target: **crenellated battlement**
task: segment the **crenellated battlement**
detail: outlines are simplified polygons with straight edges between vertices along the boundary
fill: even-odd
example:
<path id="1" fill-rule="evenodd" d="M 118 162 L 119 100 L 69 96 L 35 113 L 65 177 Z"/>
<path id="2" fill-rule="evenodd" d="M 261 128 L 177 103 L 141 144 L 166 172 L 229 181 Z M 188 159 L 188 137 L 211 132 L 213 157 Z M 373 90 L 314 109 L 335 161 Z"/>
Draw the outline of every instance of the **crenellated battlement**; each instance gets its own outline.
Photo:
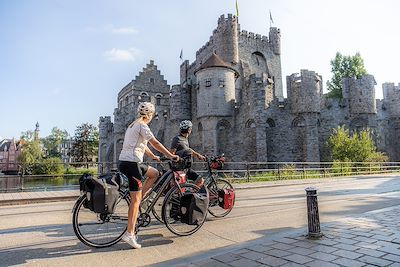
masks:
<path id="1" fill-rule="evenodd" d="M 224 27 L 233 25 L 233 24 L 238 22 L 236 15 L 229 14 L 228 13 L 226 17 L 224 13 L 223 15 L 220 16 L 218 20 L 218 27 Z"/>
<path id="2" fill-rule="evenodd" d="M 269 42 L 269 38 L 266 36 L 260 34 L 256 34 L 252 32 L 249 32 L 245 30 L 241 30 L 243 31 L 240 31 L 239 35 L 244 38 L 250 39 L 261 40 L 263 42 L 267 43 Z"/>
<path id="3" fill-rule="evenodd" d="M 353 114 L 372 114 L 376 113 L 375 87 L 376 83 L 374 76 L 368 74 L 364 75 L 357 79 L 356 77 L 348 78 L 344 78 L 342 82 L 343 86 L 342 94 L 344 99 L 348 99 L 349 103 L 350 111 Z"/>
<path id="4" fill-rule="evenodd" d="M 291 103 L 292 113 L 316 113 L 320 112 L 320 107 L 322 91 L 322 79 L 320 75 L 316 72 L 303 69 L 300 73 L 295 73 L 287 77 L 287 88 L 288 98 Z"/>
<path id="5" fill-rule="evenodd" d="M 383 95 L 384 99 L 383 100 L 385 108 L 387 109 L 391 117 L 400 117 L 400 104 L 399 106 L 400 100 L 400 82 L 397 87 L 394 83 L 385 83 L 382 85 L 383 91 Z"/>
<path id="6" fill-rule="evenodd" d="M 389 100 L 393 98 L 398 99 L 400 96 L 400 82 L 396 87 L 395 83 L 384 83 L 382 84 L 383 92 L 383 96 L 385 100 Z"/>

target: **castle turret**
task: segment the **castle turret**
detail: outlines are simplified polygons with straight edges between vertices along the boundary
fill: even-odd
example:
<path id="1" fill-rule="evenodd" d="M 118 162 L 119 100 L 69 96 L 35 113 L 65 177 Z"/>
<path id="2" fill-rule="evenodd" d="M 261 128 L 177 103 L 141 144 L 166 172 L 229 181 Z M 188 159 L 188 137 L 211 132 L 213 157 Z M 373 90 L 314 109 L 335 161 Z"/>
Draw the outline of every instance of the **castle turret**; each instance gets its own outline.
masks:
<path id="1" fill-rule="evenodd" d="M 385 134 L 386 140 L 386 151 L 389 157 L 393 161 L 400 161 L 400 104 L 400 83 L 396 87 L 394 83 L 383 83 L 383 104 L 386 109 L 387 113 L 387 129 Z"/>
<path id="2" fill-rule="evenodd" d="M 385 83 L 382 85 L 383 89 L 383 97 L 384 105 L 390 117 L 400 117 L 400 104 L 399 106 L 400 100 L 400 82 L 396 87 L 394 83 Z"/>
<path id="3" fill-rule="evenodd" d="M 203 128 L 201 137 L 203 141 L 202 148 L 205 154 L 213 154 L 219 152 L 217 141 L 219 122 L 233 116 L 233 112 L 235 99 L 235 81 L 237 73 L 231 66 L 226 63 L 217 55 L 214 52 L 211 57 L 203 64 L 200 67 L 195 73 L 198 84 L 197 89 L 197 118 Z"/>
<path id="4" fill-rule="evenodd" d="M 293 74 L 291 76 L 287 76 L 287 86 L 288 98 L 291 104 L 291 113 L 297 116 L 292 121 L 291 129 L 293 134 L 294 159 L 296 160 L 312 162 L 316 162 L 320 161 L 319 141 L 318 129 L 319 125 L 318 121 L 321 109 L 320 106 L 322 91 L 322 77 L 313 71 L 301 70 L 301 75 Z"/>
<path id="5" fill-rule="evenodd" d="M 320 106 L 322 91 L 322 77 L 313 71 L 301 70 L 301 75 L 295 74 L 290 75 L 292 76 L 287 76 L 287 87 L 288 99 L 290 100 L 292 113 L 320 113 Z"/>
<path id="6" fill-rule="evenodd" d="M 227 19 L 223 14 L 218 20 L 218 25 L 213 36 L 213 40 L 216 48 L 216 53 L 226 62 L 235 64 L 239 62 L 238 36 L 239 32 L 238 31 L 239 26 L 238 25 L 237 17 L 229 13 Z"/>
<path id="7" fill-rule="evenodd" d="M 270 44 L 274 53 L 274 54 L 279 55 L 281 54 L 281 40 L 280 29 L 279 29 L 275 27 L 271 27 L 269 33 L 269 38 Z"/>
<path id="8" fill-rule="evenodd" d="M 245 149 L 249 149 L 248 155 L 253 155 L 251 159 L 254 161 L 267 161 L 267 140 L 266 131 L 267 123 L 265 119 L 265 111 L 271 104 L 274 99 L 273 85 L 273 81 L 265 72 L 261 75 L 253 74 L 249 76 L 250 92 L 252 102 L 249 108 L 250 117 L 254 119 L 254 125 L 247 125 L 246 133 L 243 137 L 244 142 L 248 144 L 255 144 L 252 146 Z M 248 120 L 247 124 L 249 124 Z"/>
<path id="9" fill-rule="evenodd" d="M 351 78 L 344 78 L 342 82 L 343 86 L 342 94 L 344 99 L 348 99 L 349 103 L 350 113 L 354 115 L 361 114 L 376 114 L 376 109 L 375 88 L 376 82 L 373 75 L 363 75 L 361 78 L 357 79 L 355 77 Z"/>
<path id="10" fill-rule="evenodd" d="M 214 53 L 195 73 L 198 84 L 197 103 L 198 118 L 206 116 L 233 116 L 233 104 L 235 100 L 235 79 L 237 72 L 220 58 L 219 56 Z"/>

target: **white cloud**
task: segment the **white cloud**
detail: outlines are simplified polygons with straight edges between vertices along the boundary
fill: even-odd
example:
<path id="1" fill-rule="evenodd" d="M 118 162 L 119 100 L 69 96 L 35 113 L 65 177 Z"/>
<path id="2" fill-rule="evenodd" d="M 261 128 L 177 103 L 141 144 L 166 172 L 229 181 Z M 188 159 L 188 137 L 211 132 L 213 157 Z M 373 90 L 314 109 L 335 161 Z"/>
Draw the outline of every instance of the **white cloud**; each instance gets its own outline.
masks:
<path id="1" fill-rule="evenodd" d="M 104 52 L 104 54 L 105 58 L 109 61 L 134 61 L 142 55 L 142 51 L 136 48 L 123 49 L 111 48 L 113 49 Z"/>
<path id="2" fill-rule="evenodd" d="M 86 26 L 85 31 L 90 32 L 97 33 L 101 33 L 103 32 L 118 35 L 128 35 L 137 34 L 138 32 L 138 30 L 133 27 L 129 26 L 121 27 L 117 27 L 112 24 L 109 24 L 101 28 L 97 27 L 87 27 Z"/>
<path id="3" fill-rule="evenodd" d="M 135 34 L 139 32 L 134 28 L 132 27 L 115 27 L 114 25 L 110 24 L 105 27 L 106 31 L 111 33 L 113 34 L 126 35 Z"/>

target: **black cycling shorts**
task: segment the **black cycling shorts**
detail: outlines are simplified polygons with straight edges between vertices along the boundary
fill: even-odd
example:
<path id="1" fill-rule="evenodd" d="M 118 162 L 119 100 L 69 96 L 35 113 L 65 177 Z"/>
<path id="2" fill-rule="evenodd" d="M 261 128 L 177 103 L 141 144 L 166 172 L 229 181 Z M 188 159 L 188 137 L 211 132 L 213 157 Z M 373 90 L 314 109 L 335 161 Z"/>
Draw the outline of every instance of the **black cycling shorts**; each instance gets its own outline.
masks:
<path id="1" fill-rule="evenodd" d="M 144 180 L 144 176 L 148 170 L 148 166 L 140 163 L 135 162 L 123 161 L 119 161 L 119 165 L 118 168 L 120 172 L 124 174 L 128 178 L 129 184 L 129 190 L 132 192 L 142 191 L 142 183 Z"/>

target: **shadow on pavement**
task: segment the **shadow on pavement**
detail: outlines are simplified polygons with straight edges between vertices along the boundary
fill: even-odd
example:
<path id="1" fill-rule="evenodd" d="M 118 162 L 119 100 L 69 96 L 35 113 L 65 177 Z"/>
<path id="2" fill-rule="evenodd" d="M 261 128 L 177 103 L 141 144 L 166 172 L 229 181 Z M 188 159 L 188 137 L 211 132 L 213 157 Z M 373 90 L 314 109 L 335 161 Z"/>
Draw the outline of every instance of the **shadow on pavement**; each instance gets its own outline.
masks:
<path id="1" fill-rule="evenodd" d="M 63 225 L 53 225 L 30 227 L 26 227 L 3 230 L 0 231 L 0 235 L 3 240 L 7 239 L 7 235 L 12 235 L 14 236 L 20 234 L 29 235 L 29 233 L 37 232 L 41 232 L 45 234 L 47 238 L 42 241 L 35 242 L 32 240 L 31 244 L 0 249 L 0 266 L 7 266 L 27 263 L 29 261 L 33 261 L 37 259 L 46 259 L 93 253 L 100 253 L 125 250 L 132 250 L 131 246 L 122 241 L 110 247 L 98 249 L 89 247 L 83 244 L 78 240 L 73 231 L 71 225 Z M 140 242 L 143 247 L 151 247 L 165 245 L 173 243 L 173 240 L 164 238 L 162 234 L 147 234 L 144 230 L 140 235 Z"/>

